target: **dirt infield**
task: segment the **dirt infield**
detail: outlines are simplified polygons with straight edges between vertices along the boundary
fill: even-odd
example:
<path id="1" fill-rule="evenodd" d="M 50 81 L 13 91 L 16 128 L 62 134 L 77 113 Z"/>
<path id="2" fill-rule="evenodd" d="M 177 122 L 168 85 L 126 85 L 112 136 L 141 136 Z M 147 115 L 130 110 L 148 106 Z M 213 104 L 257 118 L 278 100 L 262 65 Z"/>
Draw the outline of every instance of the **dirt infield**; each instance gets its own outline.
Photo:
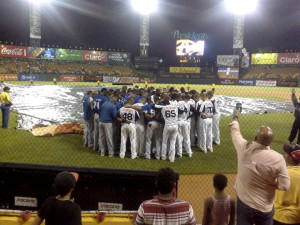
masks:
<path id="1" fill-rule="evenodd" d="M 178 191 L 178 198 L 188 201 L 192 205 L 198 223 L 202 224 L 203 208 L 204 200 L 205 198 L 214 194 L 213 182 L 213 178 L 214 174 L 205 174 L 201 175 L 181 175 L 180 177 Z M 228 186 L 225 190 L 228 194 L 235 197 L 236 193 L 234 188 L 234 184 L 236 179 L 236 174 L 226 174 L 228 181 Z"/>

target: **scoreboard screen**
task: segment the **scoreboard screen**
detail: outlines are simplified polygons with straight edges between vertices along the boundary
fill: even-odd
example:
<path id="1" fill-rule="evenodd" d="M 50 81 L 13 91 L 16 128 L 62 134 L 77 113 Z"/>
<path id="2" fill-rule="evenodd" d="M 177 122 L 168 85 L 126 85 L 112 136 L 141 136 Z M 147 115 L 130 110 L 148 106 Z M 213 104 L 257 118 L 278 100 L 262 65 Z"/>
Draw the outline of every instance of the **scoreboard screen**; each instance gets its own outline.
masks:
<path id="1" fill-rule="evenodd" d="M 205 44 L 203 40 L 195 41 L 188 39 L 181 39 L 176 41 L 176 55 L 179 56 L 193 56 L 191 57 L 199 56 L 203 56 L 204 54 L 204 46 Z"/>

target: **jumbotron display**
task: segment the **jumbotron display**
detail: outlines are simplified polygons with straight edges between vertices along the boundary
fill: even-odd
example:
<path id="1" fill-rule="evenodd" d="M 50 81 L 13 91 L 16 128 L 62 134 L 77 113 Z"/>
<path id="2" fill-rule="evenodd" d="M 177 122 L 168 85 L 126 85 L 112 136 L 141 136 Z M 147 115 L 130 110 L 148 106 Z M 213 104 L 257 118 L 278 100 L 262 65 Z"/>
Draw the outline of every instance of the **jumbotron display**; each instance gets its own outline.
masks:
<path id="1" fill-rule="evenodd" d="M 203 40 L 195 41 L 188 39 L 181 39 L 176 41 L 176 55 L 179 56 L 203 56 L 204 54 L 204 42 Z"/>

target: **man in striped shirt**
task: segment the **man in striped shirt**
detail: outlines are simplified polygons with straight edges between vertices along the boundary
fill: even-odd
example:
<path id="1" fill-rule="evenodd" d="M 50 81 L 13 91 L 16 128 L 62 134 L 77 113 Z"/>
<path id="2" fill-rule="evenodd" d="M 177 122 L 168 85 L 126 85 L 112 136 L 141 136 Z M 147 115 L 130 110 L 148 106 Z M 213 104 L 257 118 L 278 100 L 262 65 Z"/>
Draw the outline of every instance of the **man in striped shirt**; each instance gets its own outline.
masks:
<path id="1" fill-rule="evenodd" d="M 188 202 L 182 200 L 178 200 L 175 195 L 176 179 L 176 174 L 172 169 L 168 168 L 163 168 L 158 171 L 156 180 L 155 185 L 158 191 L 158 195 L 153 198 L 155 199 L 145 201 L 140 205 L 137 216 L 135 220 L 135 225 L 144 225 L 148 224 L 159 225 L 196 225 L 196 221 L 194 215 L 192 207 Z"/>

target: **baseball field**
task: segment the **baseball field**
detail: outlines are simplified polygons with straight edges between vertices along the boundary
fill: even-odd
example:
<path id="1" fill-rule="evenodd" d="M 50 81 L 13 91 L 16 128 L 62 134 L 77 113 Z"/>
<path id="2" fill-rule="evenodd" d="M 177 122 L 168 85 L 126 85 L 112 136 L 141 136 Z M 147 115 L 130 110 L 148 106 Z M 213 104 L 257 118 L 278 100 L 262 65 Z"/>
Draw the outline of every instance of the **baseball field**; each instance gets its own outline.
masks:
<path id="1" fill-rule="evenodd" d="M 231 141 L 230 130 L 228 125 L 232 120 L 230 116 L 222 116 L 220 122 L 221 146 L 214 146 L 213 153 L 203 153 L 196 148 L 192 150 L 194 153 L 192 158 L 188 158 L 185 154 L 182 158 L 176 158 L 175 162 L 153 160 L 138 159 L 132 160 L 128 152 L 124 160 L 117 157 L 101 157 L 99 153 L 83 147 L 82 135 L 74 134 L 67 134 L 50 137 L 35 137 L 28 131 L 16 129 L 18 116 L 16 113 L 11 113 L 11 117 L 9 125 L 10 129 L 6 130 L 0 129 L 0 158 L 1 162 L 11 162 L 58 165 L 113 168 L 143 170 L 157 170 L 163 167 L 171 167 L 180 174 L 178 197 L 188 201 L 192 204 L 198 222 L 202 221 L 203 209 L 203 202 L 206 197 L 213 194 L 212 178 L 214 173 L 223 173 L 227 175 L 228 179 L 228 186 L 227 191 L 230 195 L 235 196 L 234 185 L 237 168 L 236 152 Z M 241 130 L 245 139 L 252 141 L 257 128 L 262 125 L 268 125 L 273 129 L 275 136 L 275 140 L 270 147 L 283 154 L 282 146 L 286 143 L 294 118 L 293 113 L 289 112 L 283 113 L 270 113 L 266 112 L 261 114 L 242 114 L 239 119 Z M 273 100 L 278 101 L 278 104 L 290 101 L 291 93 L 291 88 L 269 87 L 229 86 L 216 86 L 216 95 L 221 95 Z M 90 85 L 91 89 L 99 90 L 95 83 L 59 83 L 59 85 Z M 190 90 L 194 89 L 199 91 L 203 89 L 211 89 L 211 85 L 189 85 Z M 179 89 L 183 85 L 161 84 L 153 84 L 157 88 L 161 88 L 169 86 L 173 86 Z M 37 84 L 49 85 L 53 82 L 39 82 Z M 28 82 L 16 82 L 17 85 L 23 84 L 28 86 Z M 145 84 L 136 84 L 142 87 Z"/>

